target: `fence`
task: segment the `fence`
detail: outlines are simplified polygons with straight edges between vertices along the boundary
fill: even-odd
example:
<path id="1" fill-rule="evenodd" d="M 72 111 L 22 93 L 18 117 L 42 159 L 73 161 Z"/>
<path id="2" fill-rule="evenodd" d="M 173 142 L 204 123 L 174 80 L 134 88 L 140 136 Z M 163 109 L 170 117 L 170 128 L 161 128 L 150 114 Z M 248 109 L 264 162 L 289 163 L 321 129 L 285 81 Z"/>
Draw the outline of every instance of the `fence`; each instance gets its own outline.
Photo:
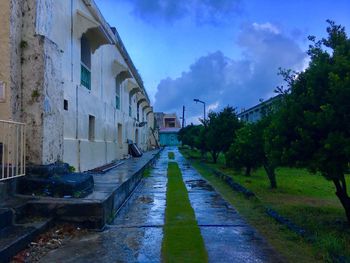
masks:
<path id="1" fill-rule="evenodd" d="M 6 121 L 0 120 L 0 181 L 2 181 L 26 175 L 25 174 L 25 124 L 11 121 Z"/>

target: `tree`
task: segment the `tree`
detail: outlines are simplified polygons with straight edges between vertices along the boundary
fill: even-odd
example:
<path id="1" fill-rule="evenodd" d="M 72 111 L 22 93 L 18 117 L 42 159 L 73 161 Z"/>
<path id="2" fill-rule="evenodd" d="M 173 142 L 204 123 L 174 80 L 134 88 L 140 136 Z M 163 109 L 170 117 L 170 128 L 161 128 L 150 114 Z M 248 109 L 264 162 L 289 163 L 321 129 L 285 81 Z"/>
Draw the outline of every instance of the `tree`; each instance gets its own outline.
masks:
<path id="1" fill-rule="evenodd" d="M 262 139 L 259 133 L 257 124 L 247 123 L 243 127 L 236 131 L 236 135 L 234 140 L 229 149 L 225 155 L 226 161 L 226 165 L 230 167 L 234 167 L 235 169 L 239 169 L 245 168 L 245 175 L 250 177 L 251 170 L 258 167 L 262 164 L 263 148 Z"/>
<path id="2" fill-rule="evenodd" d="M 313 172 L 318 172 L 334 184 L 337 196 L 345 210 L 348 221 L 350 224 L 350 198 L 347 192 L 347 186 L 344 174 L 348 171 L 350 158 L 350 41 L 346 34 L 345 29 L 331 21 L 326 21 L 330 24 L 327 28 L 328 38 L 316 41 L 315 37 L 308 37 L 312 42 L 307 53 L 311 59 L 309 66 L 305 71 L 293 76 L 290 71 L 281 72 L 289 82 L 289 89 L 284 95 L 283 106 L 271 123 L 269 130 L 276 135 L 271 138 L 278 147 L 274 147 L 275 156 L 279 155 L 282 162 L 297 165 L 305 166 Z"/>
<path id="3" fill-rule="evenodd" d="M 275 173 L 275 169 L 279 163 L 279 159 L 275 157 L 269 149 L 273 149 L 273 144 L 270 140 L 270 136 L 274 134 L 268 128 L 271 122 L 272 117 L 275 113 L 275 110 L 270 109 L 264 115 L 262 119 L 255 123 L 247 124 L 236 132 L 236 136 L 229 150 L 226 154 L 226 162 L 228 166 L 232 166 L 238 169 L 245 167 L 247 176 L 250 175 L 251 170 L 262 165 L 264 168 L 270 183 L 270 187 L 273 189 L 277 188 L 277 182 Z"/>
<path id="4" fill-rule="evenodd" d="M 198 135 L 199 137 L 200 131 L 201 129 L 199 125 L 195 125 L 191 124 L 181 129 L 180 130 L 178 133 L 178 138 L 180 142 L 181 140 L 182 145 L 187 145 L 191 147 L 192 150 L 195 146 L 196 148 L 196 142 Z"/>
<path id="5" fill-rule="evenodd" d="M 237 129 L 239 129 L 241 125 L 239 121 L 235 112 L 234 108 L 227 106 L 222 111 L 218 112 L 209 112 L 208 119 L 204 125 L 205 129 L 204 133 L 206 149 L 210 152 L 214 163 L 216 163 L 219 155 L 222 151 L 224 153 L 228 150 L 234 139 L 234 135 Z"/>

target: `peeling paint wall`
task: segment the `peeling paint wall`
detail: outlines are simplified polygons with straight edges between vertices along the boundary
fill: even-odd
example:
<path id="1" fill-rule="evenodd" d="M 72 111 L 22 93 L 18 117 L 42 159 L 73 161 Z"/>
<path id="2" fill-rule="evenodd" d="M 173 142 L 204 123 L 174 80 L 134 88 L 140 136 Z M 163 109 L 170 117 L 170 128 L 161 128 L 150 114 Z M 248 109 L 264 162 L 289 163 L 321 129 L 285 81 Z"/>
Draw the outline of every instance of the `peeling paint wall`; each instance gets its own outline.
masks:
<path id="1" fill-rule="evenodd" d="M 0 118 L 21 121 L 27 123 L 27 157 L 29 162 L 36 164 L 47 164 L 58 161 L 64 161 L 74 166 L 77 170 L 84 171 L 127 156 L 128 152 L 127 140 L 138 141 L 141 148 L 146 151 L 150 146 L 150 130 L 151 120 L 147 120 L 145 113 L 140 106 L 139 112 L 140 120 L 137 122 L 137 101 L 142 98 L 139 93 L 132 97 L 132 116 L 129 116 L 129 96 L 130 88 L 126 80 L 121 84 L 120 109 L 116 109 L 116 72 L 113 72 L 113 64 L 116 60 L 127 69 L 127 64 L 119 50 L 114 44 L 100 46 L 92 55 L 91 78 L 91 91 L 80 84 L 81 70 L 80 43 L 81 35 L 79 24 L 78 11 L 95 23 L 96 18 L 82 0 L 11 0 L 0 2 L 0 21 L 2 26 L 0 30 L 0 78 L 9 88 L 5 103 L 0 103 Z M 94 139 L 89 138 L 89 115 L 95 116 L 95 126 Z M 121 125 L 122 139 L 119 143 L 118 125 Z M 138 128 L 138 124 L 143 121 L 148 121 L 147 125 Z M 64 109 L 64 100 L 69 109 Z"/>
<path id="2" fill-rule="evenodd" d="M 10 24 L 10 61 L 11 61 L 10 74 L 11 81 L 10 82 L 11 104 L 11 108 L 12 110 L 11 115 L 12 115 L 11 119 L 17 121 L 21 121 L 22 103 L 22 93 L 21 70 L 21 54 L 23 46 L 22 39 L 22 22 L 23 24 L 22 15 L 22 9 L 24 0 L 10 0 L 11 9 Z"/>
<path id="3" fill-rule="evenodd" d="M 102 45 L 92 54 L 91 77 L 91 91 L 80 84 L 80 69 L 81 65 L 80 48 L 81 35 L 77 13 L 82 13 L 91 20 L 95 19 L 82 0 L 48 1 L 38 0 L 44 8 L 40 8 L 40 18 L 37 23 L 37 30 L 55 43 L 62 52 L 61 61 L 62 67 L 63 97 L 59 104 L 64 121 L 63 136 L 63 161 L 68 163 L 81 172 L 127 156 L 128 152 L 127 139 L 135 141 L 136 128 L 137 104 L 136 95 L 132 100 L 132 117 L 129 116 L 129 90 L 126 79 L 121 86 L 121 108 L 116 110 L 116 73 L 112 70 L 114 61 L 117 60 L 127 68 L 126 63 L 115 45 Z M 143 150 L 147 150 L 149 127 L 138 127 L 139 139 L 139 144 Z M 89 115 L 95 117 L 95 132 L 94 140 L 89 140 Z M 122 144 L 118 143 L 118 124 L 122 124 Z M 63 111 L 63 100 L 67 101 L 68 109 Z"/>
<path id="4" fill-rule="evenodd" d="M 25 43 L 22 47 L 22 54 L 21 58 L 22 68 L 22 91 L 23 95 L 22 104 L 22 119 L 27 125 L 27 142 L 28 162 L 36 164 L 49 164 L 63 159 L 63 118 L 61 112 L 61 103 L 63 100 L 63 92 L 61 68 L 61 53 L 56 44 L 44 35 L 37 34 L 37 21 L 36 16 L 41 12 L 37 13 L 39 1 L 31 0 L 26 0 L 22 9 L 23 16 L 23 27 L 21 43 Z M 54 11 L 50 9 L 49 0 L 45 9 L 39 10 L 46 10 L 48 14 Z"/>

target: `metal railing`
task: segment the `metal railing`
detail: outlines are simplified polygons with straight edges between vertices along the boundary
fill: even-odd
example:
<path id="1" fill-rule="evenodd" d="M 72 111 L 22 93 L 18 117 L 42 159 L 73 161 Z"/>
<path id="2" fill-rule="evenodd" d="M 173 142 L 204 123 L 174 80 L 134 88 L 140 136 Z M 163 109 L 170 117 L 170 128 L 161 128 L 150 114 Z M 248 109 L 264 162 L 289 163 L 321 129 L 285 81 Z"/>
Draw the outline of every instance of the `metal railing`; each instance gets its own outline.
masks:
<path id="1" fill-rule="evenodd" d="M 25 158 L 25 124 L 17 122 L 0 120 L 0 181 L 2 181 L 26 175 L 25 174 L 25 165 L 26 167 Z"/>

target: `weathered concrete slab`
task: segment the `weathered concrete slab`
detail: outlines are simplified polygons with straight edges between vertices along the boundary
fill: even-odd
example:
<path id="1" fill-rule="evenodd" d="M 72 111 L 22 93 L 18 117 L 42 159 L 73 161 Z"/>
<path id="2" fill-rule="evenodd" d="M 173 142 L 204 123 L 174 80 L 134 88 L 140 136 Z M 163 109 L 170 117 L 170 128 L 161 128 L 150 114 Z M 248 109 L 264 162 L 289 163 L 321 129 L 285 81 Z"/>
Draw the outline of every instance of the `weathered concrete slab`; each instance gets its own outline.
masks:
<path id="1" fill-rule="evenodd" d="M 57 219 L 85 224 L 88 228 L 99 229 L 104 227 L 107 222 L 111 220 L 116 212 L 129 196 L 141 180 L 143 170 L 154 161 L 161 150 L 147 151 L 141 158 L 132 158 L 127 160 L 121 165 L 103 174 L 93 174 L 95 183 L 93 193 L 83 198 L 62 198 L 40 197 L 36 197 L 29 201 L 27 207 L 28 211 L 32 214 L 44 216 L 52 216 Z"/>
<path id="2" fill-rule="evenodd" d="M 87 235 L 80 239 L 73 239 L 68 244 L 57 250 L 52 251 L 45 256 L 40 262 L 45 263 L 59 262 L 72 263 L 121 262 L 160 262 L 160 248 L 162 241 L 162 228 L 125 228 L 123 229 L 111 229 L 107 230 L 102 233 L 92 233 Z"/>
<path id="3" fill-rule="evenodd" d="M 175 153 L 175 158 L 178 163 L 183 175 L 184 180 L 189 193 L 190 202 L 195 212 L 196 218 L 202 234 L 208 254 L 210 262 L 285 262 L 258 233 L 255 229 L 250 226 L 246 222 L 230 204 L 221 197 L 202 177 L 188 162 L 180 153 L 177 149 L 172 149 Z"/>
<path id="4" fill-rule="evenodd" d="M 82 238 L 72 240 L 61 248 L 50 252 L 41 262 L 45 263 L 58 262 L 86 263 L 105 262 L 161 262 L 161 248 L 163 233 L 164 216 L 166 201 L 166 189 L 159 189 L 159 187 L 166 187 L 167 177 L 167 153 L 162 153 L 149 177 L 143 179 L 141 183 L 135 190 L 133 194 L 128 201 L 119 212 L 112 224 L 107 226 L 105 231 L 101 232 L 88 234 Z"/>
<path id="5" fill-rule="evenodd" d="M 175 151 L 177 160 L 184 175 L 184 180 L 189 190 L 190 203 L 194 209 L 208 253 L 210 262 L 282 262 L 282 260 L 261 236 L 241 218 L 235 209 L 218 194 L 213 189 L 194 169 L 190 167 L 174 148 L 163 151 L 156 163 L 150 177 L 144 179 L 142 184 L 135 190 L 132 196 L 119 212 L 112 225 L 108 225 L 107 230 L 103 232 L 88 234 L 84 237 L 72 240 L 63 247 L 50 253 L 40 262 L 148 262 L 161 262 L 161 248 L 163 235 L 164 215 L 166 204 L 166 188 L 167 176 L 168 150 Z"/>

